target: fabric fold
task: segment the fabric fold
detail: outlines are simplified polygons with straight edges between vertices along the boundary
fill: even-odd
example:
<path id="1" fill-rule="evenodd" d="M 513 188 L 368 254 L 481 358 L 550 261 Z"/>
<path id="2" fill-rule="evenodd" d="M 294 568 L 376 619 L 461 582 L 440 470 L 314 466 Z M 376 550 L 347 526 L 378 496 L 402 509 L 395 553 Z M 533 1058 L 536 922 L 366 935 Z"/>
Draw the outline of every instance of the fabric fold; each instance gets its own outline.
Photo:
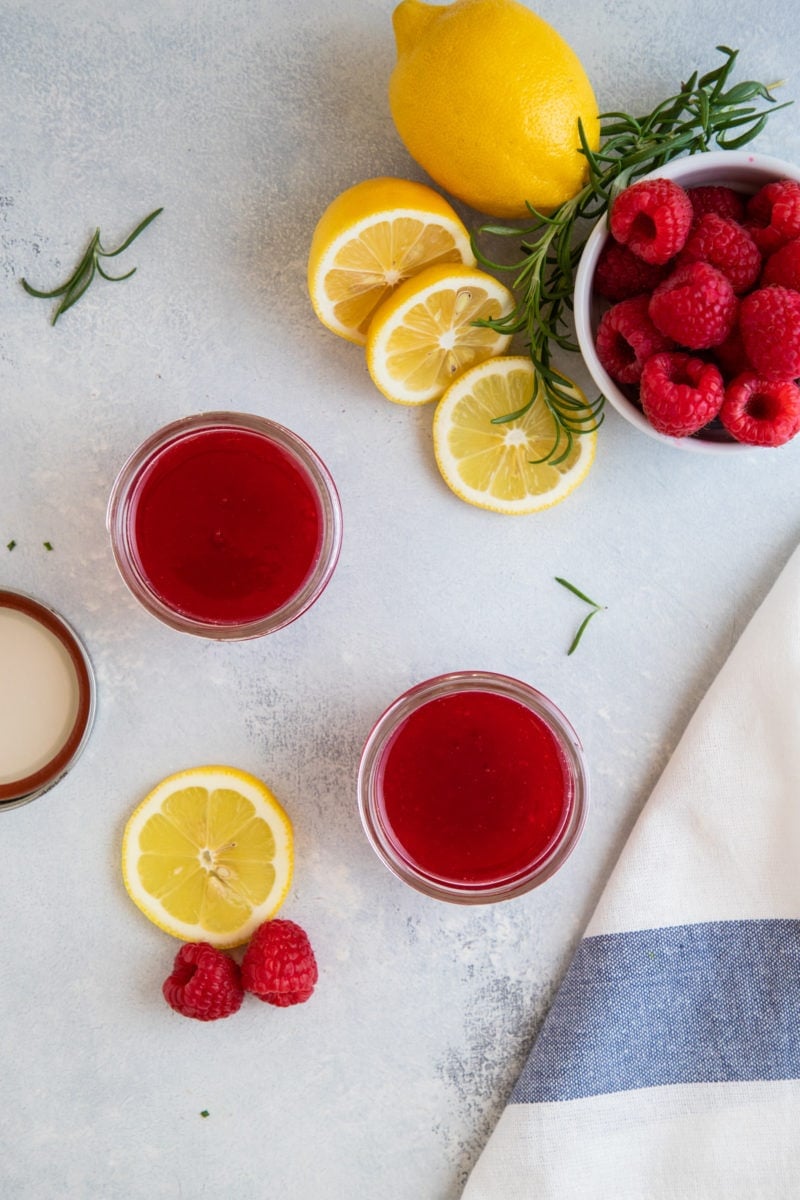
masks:
<path id="1" fill-rule="evenodd" d="M 592 1200 L 793 1199 L 800 1195 L 800 897 L 800 553 L 798 548 L 752 620 L 691 720 L 626 843 L 502 1116 L 469 1179 L 462 1200 Z"/>

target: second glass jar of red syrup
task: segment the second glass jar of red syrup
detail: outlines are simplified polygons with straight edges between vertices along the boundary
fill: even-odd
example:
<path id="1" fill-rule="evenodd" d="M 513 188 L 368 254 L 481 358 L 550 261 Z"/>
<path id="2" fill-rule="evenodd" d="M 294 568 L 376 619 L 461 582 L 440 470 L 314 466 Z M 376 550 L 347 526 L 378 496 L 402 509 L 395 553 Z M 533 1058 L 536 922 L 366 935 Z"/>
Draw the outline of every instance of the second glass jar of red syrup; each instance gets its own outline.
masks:
<path id="1" fill-rule="evenodd" d="M 117 476 L 108 504 L 107 523 L 117 564 L 130 591 L 152 614 L 178 630 L 216 639 L 246 639 L 271 633 L 293 622 L 318 599 L 334 571 L 342 541 L 342 511 L 333 478 L 315 451 L 295 433 L 272 421 L 252 414 L 213 411 L 179 420 L 157 431 L 132 454 Z"/>
<path id="2" fill-rule="evenodd" d="M 541 692 L 518 680 L 494 673 L 461 671 L 429 679 L 404 693 L 381 715 L 365 743 L 359 771 L 358 798 L 363 827 L 378 856 L 400 879 L 433 898 L 468 904 L 488 903 L 518 896 L 541 884 L 563 864 L 581 835 L 588 804 L 588 778 L 580 740 L 566 717 Z"/>

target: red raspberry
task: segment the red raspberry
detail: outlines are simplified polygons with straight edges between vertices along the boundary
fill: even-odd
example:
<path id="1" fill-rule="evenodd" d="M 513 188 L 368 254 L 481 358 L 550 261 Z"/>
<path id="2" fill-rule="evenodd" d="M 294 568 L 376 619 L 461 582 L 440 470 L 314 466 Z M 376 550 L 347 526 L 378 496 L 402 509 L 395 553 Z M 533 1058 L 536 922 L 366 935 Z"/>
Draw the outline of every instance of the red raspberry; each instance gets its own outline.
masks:
<path id="1" fill-rule="evenodd" d="M 776 285 L 800 291 L 800 238 L 796 238 L 780 248 L 767 259 L 764 265 L 760 281 L 762 286 Z"/>
<path id="2" fill-rule="evenodd" d="M 756 283 L 761 269 L 762 258 L 758 248 L 747 230 L 733 220 L 711 213 L 700 218 L 693 228 L 686 243 L 677 260 L 677 267 L 690 262 L 707 262 L 722 272 L 729 280 L 736 295 L 745 292 Z"/>
<path id="3" fill-rule="evenodd" d="M 688 436 L 698 431 L 718 414 L 724 398 L 724 384 L 719 370 L 713 365 L 684 353 L 663 353 L 653 356 L 645 365 L 641 376 L 640 397 L 645 415 L 657 431 L 675 437 Z"/>
<path id="4" fill-rule="evenodd" d="M 770 254 L 790 240 L 800 236 L 800 183 L 792 180 L 778 180 L 765 185 L 747 203 L 747 225 L 756 243 L 763 253 Z"/>
<path id="5" fill-rule="evenodd" d="M 753 372 L 746 372 L 738 377 L 728 386 L 720 413 L 720 418 L 724 426 L 738 441 L 755 446 L 780 446 L 792 439 L 800 430 L 800 388 L 791 380 L 765 380 Z"/>
<path id="6" fill-rule="evenodd" d="M 745 201 L 742 195 L 729 187 L 712 185 L 713 186 L 702 186 L 689 189 L 688 193 L 695 221 L 707 214 L 712 213 L 741 223 L 745 215 Z"/>
<path id="7" fill-rule="evenodd" d="M 713 357 L 722 370 L 723 375 L 726 380 L 731 380 L 745 371 L 752 371 L 752 366 L 746 354 L 739 329 L 737 324 L 726 340 L 713 348 Z"/>
<path id="8" fill-rule="evenodd" d="M 655 353 L 671 348 L 673 342 L 658 331 L 648 315 L 649 296 L 643 295 L 621 301 L 603 314 L 596 335 L 596 350 L 601 363 L 611 377 L 621 383 L 632 384 L 638 383 L 644 362 Z"/>
<path id="9" fill-rule="evenodd" d="M 163 994 L 169 1005 L 182 1015 L 203 1021 L 211 1021 L 231 1015 L 239 1009 L 244 999 L 238 964 L 230 957 L 206 942 L 184 944 L 176 956 L 172 973 L 163 984 Z"/>
<path id="10" fill-rule="evenodd" d="M 254 935 L 245 953 L 242 964 L 242 980 L 244 988 L 268 1003 L 283 1007 L 307 1001 L 311 995 L 318 978 L 318 970 L 314 954 L 305 931 L 292 921 L 276 919 L 262 924 Z"/>
<path id="11" fill-rule="evenodd" d="M 692 219 L 692 207 L 687 193 L 670 179 L 656 178 L 636 182 L 619 194 L 613 202 L 609 222 L 611 233 L 617 241 L 629 247 L 633 253 L 652 264 L 664 264 L 681 250 L 686 242 Z"/>
<path id="12" fill-rule="evenodd" d="M 756 371 L 765 378 L 781 380 L 797 378 L 800 374 L 800 293 L 784 287 L 772 286 L 756 290 L 743 298 L 740 307 L 739 325 L 746 353 Z"/>
<path id="13" fill-rule="evenodd" d="M 606 240 L 598 259 L 593 279 L 594 291 L 605 298 L 614 301 L 619 301 L 652 291 L 665 276 L 665 269 L 661 266 L 647 263 L 626 247 L 610 238 Z"/>
<path id="14" fill-rule="evenodd" d="M 650 300 L 649 314 L 654 324 L 662 333 L 681 345 L 693 349 L 705 349 L 720 344 L 728 337 L 734 325 L 737 311 L 737 301 L 730 282 L 719 270 L 707 263 L 696 262 L 680 267 L 656 288 Z"/>

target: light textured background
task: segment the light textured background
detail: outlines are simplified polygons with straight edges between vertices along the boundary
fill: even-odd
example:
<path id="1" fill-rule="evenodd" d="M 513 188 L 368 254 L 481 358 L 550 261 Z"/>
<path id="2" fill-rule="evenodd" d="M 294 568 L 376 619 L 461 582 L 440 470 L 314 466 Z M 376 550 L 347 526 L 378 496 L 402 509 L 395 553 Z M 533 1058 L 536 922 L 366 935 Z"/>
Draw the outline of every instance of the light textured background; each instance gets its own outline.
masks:
<path id="1" fill-rule="evenodd" d="M 80 629 L 99 676 L 99 715 L 88 750 L 64 783 L 36 804 L 2 815 L 0 1002 L 0 1194 L 7 1200 L 285 1195 L 290 1200 L 453 1200 L 490 1129 L 623 839 L 699 699 L 800 536 L 800 447 L 723 459 L 678 453 L 654 444 L 609 412 L 591 477 L 567 502 L 543 515 L 511 521 L 460 504 L 439 481 L 430 446 L 431 411 L 393 408 L 373 390 L 360 352 L 317 324 L 305 294 L 305 259 L 313 225 L 341 189 L 376 173 L 422 178 L 394 134 L 385 89 L 394 58 L 390 0 L 229 0 L 133 0 L 122 7 L 93 0 L 0 0 L 0 339 L 0 581 L 53 603 Z M 394 880 L 374 857 L 359 828 L 353 793 L 359 750 L 374 718 L 407 685 L 442 671 L 467 666 L 507 671 L 541 688 L 567 712 L 586 745 L 594 788 L 591 821 L 571 863 L 541 890 L 505 906 L 464 910 L 429 901 Z M 103 521 L 113 475 L 131 450 L 163 422 L 220 406 L 266 414 L 294 428 L 324 456 L 339 485 L 346 519 L 343 557 L 324 599 L 297 624 L 268 639 L 240 645 L 205 643 L 168 630 L 135 605 L 115 572 Z M 159 995 L 176 947 L 128 902 L 117 871 L 120 837 L 128 812 L 165 773 L 216 759 L 263 775 L 290 810 L 298 837 L 296 882 L 283 912 L 308 928 L 322 968 L 318 992 L 307 1006 L 283 1012 L 249 1002 L 235 1018 L 206 1027 L 174 1016 Z M 717 65 L 719 42 L 742 48 L 740 78 L 787 79 L 786 97 L 795 97 L 800 38 L 789 3 L 542 2 L 538 6 L 582 57 L 603 108 L 649 109 L 694 69 Z M 124 259 L 140 271 L 124 285 L 99 284 L 52 330 L 48 303 L 24 296 L 19 277 L 46 286 L 60 279 L 96 223 L 112 243 L 157 204 L 166 210 Z M 564 654 L 584 609 L 552 581 L 563 574 L 607 605 L 572 658 Z M 797 115 L 779 114 L 756 148 L 799 161 Z"/>

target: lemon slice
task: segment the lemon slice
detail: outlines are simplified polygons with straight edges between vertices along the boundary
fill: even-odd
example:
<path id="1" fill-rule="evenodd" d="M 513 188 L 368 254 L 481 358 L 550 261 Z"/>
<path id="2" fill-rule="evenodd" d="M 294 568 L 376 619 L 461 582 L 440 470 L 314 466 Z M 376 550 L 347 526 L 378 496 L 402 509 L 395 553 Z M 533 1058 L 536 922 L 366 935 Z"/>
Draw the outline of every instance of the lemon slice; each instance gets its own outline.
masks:
<path id="1" fill-rule="evenodd" d="M 508 356 L 490 359 L 466 372 L 448 389 L 435 411 L 433 429 L 435 461 L 446 483 L 460 498 L 476 506 L 507 514 L 528 514 L 560 503 L 584 480 L 593 462 L 597 438 L 596 430 L 576 435 L 565 459 L 556 464 L 533 461 L 547 455 L 555 443 L 556 423 L 541 396 L 540 383 L 529 358 Z M 536 388 L 533 406 L 521 417 L 502 424 L 492 424 L 492 419 L 517 411 L 528 402 Z M 579 400 L 585 399 L 579 389 L 565 377 L 564 386 Z"/>
<path id="2" fill-rule="evenodd" d="M 260 924 L 271 917 L 285 899 L 291 880 L 293 857 L 291 822 L 269 789 L 253 775 L 226 766 L 202 766 L 177 773 L 163 780 L 133 812 L 125 829 L 122 848 L 122 876 L 131 899 L 150 920 L 170 934 L 187 941 L 205 941 L 222 948 L 243 944 Z"/>
<path id="3" fill-rule="evenodd" d="M 514 297 L 508 289 L 491 276 L 474 267 L 446 264 L 431 267 L 403 283 L 378 309 L 369 328 L 366 350 L 367 366 L 374 383 L 387 398 L 398 403 L 413 405 L 438 399 L 452 382 L 468 368 L 504 351 L 510 342 L 510 336 L 476 325 L 476 321 L 508 315 L 514 307 Z"/>
<path id="4" fill-rule="evenodd" d="M 364 345 L 368 326 L 377 307 L 401 281 L 440 261 L 474 263 L 469 234 L 453 208 L 435 190 L 417 182 L 387 177 L 366 180 L 340 194 L 323 213 L 312 236 L 308 266 L 308 287 L 314 310 L 324 325 L 338 335 L 358 344 Z"/>

